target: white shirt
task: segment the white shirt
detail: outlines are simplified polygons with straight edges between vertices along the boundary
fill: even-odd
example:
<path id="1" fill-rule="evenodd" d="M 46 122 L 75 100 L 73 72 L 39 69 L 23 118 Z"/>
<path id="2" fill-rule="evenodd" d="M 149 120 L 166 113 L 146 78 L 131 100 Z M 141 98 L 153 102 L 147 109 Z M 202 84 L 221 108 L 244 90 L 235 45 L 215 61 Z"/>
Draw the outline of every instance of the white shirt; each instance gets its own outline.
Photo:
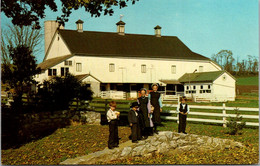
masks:
<path id="1" fill-rule="evenodd" d="M 177 107 L 177 111 L 176 109 L 177 113 L 181 112 L 179 110 L 180 106 L 179 108 L 180 105 L 180 103 Z M 190 111 L 188 104 L 187 107 L 187 113 L 191 112 Z M 183 104 L 181 103 L 182 108 L 184 109 L 186 104 Z"/>
<path id="2" fill-rule="evenodd" d="M 115 114 L 119 111 L 112 111 L 110 108 L 107 112 L 107 119 L 109 123 L 111 120 L 117 119 L 117 114 Z"/>
<path id="3" fill-rule="evenodd" d="M 136 111 L 134 111 L 136 116 L 138 116 L 138 112 Z"/>

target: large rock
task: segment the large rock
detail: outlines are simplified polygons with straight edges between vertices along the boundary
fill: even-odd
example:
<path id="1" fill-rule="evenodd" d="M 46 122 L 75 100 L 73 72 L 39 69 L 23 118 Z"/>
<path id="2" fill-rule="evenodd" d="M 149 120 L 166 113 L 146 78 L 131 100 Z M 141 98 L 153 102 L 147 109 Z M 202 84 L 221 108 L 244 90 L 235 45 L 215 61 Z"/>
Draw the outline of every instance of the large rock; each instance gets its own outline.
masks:
<path id="1" fill-rule="evenodd" d="M 226 139 L 214 138 L 206 136 L 202 136 L 191 134 L 180 134 L 175 132 L 166 131 L 162 132 L 158 132 L 160 134 L 152 136 L 145 140 L 140 141 L 136 144 L 134 144 L 130 141 L 120 144 L 118 148 L 111 150 L 106 148 L 102 151 L 97 152 L 84 156 L 79 157 L 74 159 L 67 159 L 59 164 L 95 164 L 100 162 L 105 163 L 112 160 L 126 158 L 130 156 L 134 157 L 139 156 L 143 156 L 147 157 L 152 156 L 153 153 L 181 153 L 185 151 L 194 151 L 203 150 L 201 151 L 220 149 L 224 150 L 226 148 L 235 148 L 233 147 L 241 148 L 245 146 L 239 142 L 235 142 L 231 140 Z"/>
<path id="2" fill-rule="evenodd" d="M 128 155 L 129 155 L 132 150 L 132 148 L 130 147 L 125 147 L 122 152 L 121 155 L 123 157 L 127 156 Z"/>

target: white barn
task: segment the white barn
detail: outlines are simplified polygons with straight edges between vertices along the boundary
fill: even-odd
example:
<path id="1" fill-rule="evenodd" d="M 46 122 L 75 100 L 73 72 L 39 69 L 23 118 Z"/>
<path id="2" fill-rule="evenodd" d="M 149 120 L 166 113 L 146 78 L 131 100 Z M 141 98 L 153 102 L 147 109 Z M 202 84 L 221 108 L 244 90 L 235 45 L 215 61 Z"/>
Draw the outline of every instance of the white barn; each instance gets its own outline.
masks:
<path id="1" fill-rule="evenodd" d="M 156 82 L 160 84 L 159 92 L 160 90 L 165 98 L 179 95 L 194 96 L 201 98 L 210 98 L 211 101 L 235 100 L 235 79 L 228 73 L 222 70 L 220 66 L 208 58 L 199 54 L 192 52 L 177 36 L 161 36 L 161 27 L 155 26 L 155 35 L 150 35 L 128 34 L 124 32 L 125 24 L 122 20 L 117 23 L 117 32 L 105 32 L 83 31 L 83 21 L 80 20 L 76 22 L 77 30 L 67 30 L 62 27 L 58 29 L 58 24 L 54 21 L 45 21 L 45 56 L 43 62 L 37 65 L 42 68 L 42 73 L 36 76 L 36 80 L 40 82 L 53 76 L 58 75 L 64 76 L 68 72 L 74 74 L 78 79 L 88 83 L 93 91 L 95 97 L 106 97 L 103 95 L 109 95 L 115 98 L 121 98 L 126 96 L 126 94 L 133 98 L 137 97 L 137 91 L 144 87 L 151 90 L 150 85 Z M 183 79 L 187 74 L 191 76 L 195 74 L 213 72 L 221 73 L 216 79 L 206 80 L 188 80 L 190 86 L 197 86 L 196 93 L 187 90 L 187 80 Z M 208 84 L 212 86 L 208 94 L 199 91 L 199 86 Z M 227 88 L 219 94 L 219 88 Z M 217 79 L 224 75 L 228 79 Z"/>

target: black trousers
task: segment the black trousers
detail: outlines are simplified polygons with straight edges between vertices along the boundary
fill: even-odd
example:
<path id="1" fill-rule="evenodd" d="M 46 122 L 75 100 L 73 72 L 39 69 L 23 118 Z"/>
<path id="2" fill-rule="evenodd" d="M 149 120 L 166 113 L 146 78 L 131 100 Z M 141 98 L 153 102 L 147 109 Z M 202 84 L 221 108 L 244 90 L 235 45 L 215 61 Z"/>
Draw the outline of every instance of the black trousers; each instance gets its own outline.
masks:
<path id="1" fill-rule="evenodd" d="M 131 130 L 132 141 L 136 141 L 141 139 L 141 132 L 140 128 L 139 123 L 134 123 L 133 125 L 132 123 Z"/>
<path id="2" fill-rule="evenodd" d="M 185 132 L 186 127 L 186 123 L 187 115 L 183 115 L 179 113 L 179 119 L 178 132 L 180 133 L 181 132 Z"/>
<path id="3" fill-rule="evenodd" d="M 117 120 L 113 120 L 109 122 L 109 134 L 108 147 L 111 148 L 115 146 L 118 146 L 119 145 L 118 132 L 118 122 Z"/>

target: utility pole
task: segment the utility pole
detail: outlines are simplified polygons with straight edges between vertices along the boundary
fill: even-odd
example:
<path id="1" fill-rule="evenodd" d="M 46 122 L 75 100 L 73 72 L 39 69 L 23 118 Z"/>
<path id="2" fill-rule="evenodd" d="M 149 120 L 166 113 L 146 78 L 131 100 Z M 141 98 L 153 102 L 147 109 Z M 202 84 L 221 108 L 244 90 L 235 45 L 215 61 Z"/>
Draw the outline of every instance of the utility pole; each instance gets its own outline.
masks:
<path id="1" fill-rule="evenodd" d="M 193 102 L 193 94 L 191 90 L 190 79 L 190 73 L 188 73 L 189 75 L 189 89 L 191 93 L 191 96 Z M 194 73 L 198 70 L 196 69 L 192 72 Z"/>

